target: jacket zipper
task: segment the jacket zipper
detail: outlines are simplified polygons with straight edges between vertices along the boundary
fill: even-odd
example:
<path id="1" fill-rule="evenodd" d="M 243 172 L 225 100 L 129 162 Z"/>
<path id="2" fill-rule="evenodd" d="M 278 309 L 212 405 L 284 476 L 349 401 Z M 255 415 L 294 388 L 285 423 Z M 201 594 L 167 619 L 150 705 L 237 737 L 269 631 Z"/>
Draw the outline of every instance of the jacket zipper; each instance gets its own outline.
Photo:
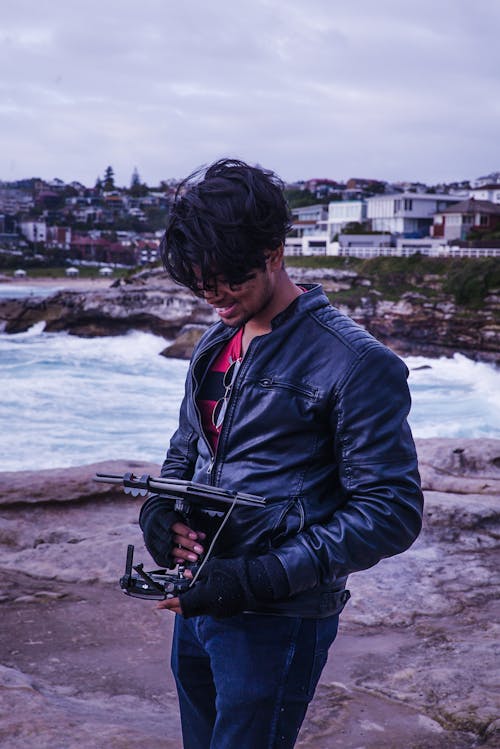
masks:
<path id="1" fill-rule="evenodd" d="M 195 387 L 193 389 L 193 399 L 200 429 L 202 435 L 210 454 L 210 460 L 207 469 L 207 474 L 210 478 L 209 484 L 213 485 L 214 481 L 212 475 L 216 460 L 216 451 L 214 452 L 211 445 L 206 436 L 203 427 L 200 412 L 197 403 L 196 395 L 198 389 L 199 383 L 194 374 L 196 367 L 202 356 L 206 354 L 218 344 L 228 342 L 231 336 L 228 336 L 214 341 L 205 349 L 199 352 L 196 361 L 192 363 L 191 369 L 193 382 Z"/>
<path id="2" fill-rule="evenodd" d="M 215 341 L 205 349 L 199 353 L 196 362 L 193 362 L 192 370 L 193 374 L 193 380 L 196 386 L 193 392 L 193 396 L 199 424 L 201 431 L 211 457 L 207 469 L 207 473 L 210 485 L 215 485 L 215 474 L 214 470 L 217 460 L 219 451 L 218 449 L 214 452 L 210 444 L 205 435 L 201 420 L 201 416 L 196 401 L 196 392 L 198 388 L 198 382 L 195 377 L 194 373 L 197 364 L 203 355 L 207 353 L 212 348 L 218 344 L 229 341 L 231 336 Z M 242 360 L 242 364 L 240 369 L 236 376 L 228 401 L 228 409 L 234 390 L 234 386 L 240 377 L 244 367 L 245 359 L 248 359 L 248 352 L 253 343 L 252 340 Z M 218 446 L 225 430 L 225 421 L 227 430 L 227 421 L 224 419 L 218 441 Z"/>
<path id="3" fill-rule="evenodd" d="M 230 405 L 237 383 L 242 377 L 244 372 L 249 366 L 249 353 L 252 346 L 257 344 L 258 337 L 251 341 L 242 359 L 242 363 L 233 383 L 229 397 L 225 416 L 220 433 L 216 452 L 214 454 L 210 448 L 212 456 L 206 473 L 210 476 L 210 483 L 215 485 L 215 473 L 214 469 L 220 456 L 219 446 L 223 437 L 229 429 L 227 417 L 229 413 Z"/>

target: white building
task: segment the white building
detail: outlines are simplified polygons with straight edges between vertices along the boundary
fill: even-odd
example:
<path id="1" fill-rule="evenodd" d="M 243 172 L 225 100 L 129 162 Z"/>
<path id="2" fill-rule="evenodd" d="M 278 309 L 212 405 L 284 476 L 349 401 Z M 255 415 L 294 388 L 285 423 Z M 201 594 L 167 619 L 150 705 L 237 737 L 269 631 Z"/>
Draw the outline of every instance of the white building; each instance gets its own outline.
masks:
<path id="1" fill-rule="evenodd" d="M 445 243 L 455 240 L 465 240 L 473 229 L 479 230 L 492 231 L 500 227 L 500 205 L 487 201 L 483 201 L 471 198 L 451 206 L 435 215 L 432 230 L 433 237 L 439 238 Z"/>
<path id="2" fill-rule="evenodd" d="M 496 171 L 498 172 L 493 172 L 481 177 L 478 177 L 474 182 L 474 187 L 478 187 L 490 185 L 500 185 L 500 172 Z"/>
<path id="3" fill-rule="evenodd" d="M 500 204 L 500 183 L 496 184 L 490 184 L 474 188 L 469 191 L 469 197 L 476 199 L 474 200 L 488 201 L 496 204 Z"/>
<path id="4" fill-rule="evenodd" d="M 285 254 L 290 255 L 323 255 L 327 254 L 328 246 L 328 206 L 324 204 L 315 204 L 292 209 L 292 232 L 287 238 L 285 244 Z"/>
<path id="5" fill-rule="evenodd" d="M 46 245 L 48 249 L 60 249 L 69 250 L 71 244 L 72 232 L 70 227 L 50 226 L 46 228 Z"/>
<path id="6" fill-rule="evenodd" d="M 337 243 L 332 243 L 336 245 L 336 254 L 341 256 L 364 257 L 371 257 L 388 254 L 389 255 L 394 254 L 393 241 L 392 235 L 388 234 L 342 234 L 341 232 Z"/>
<path id="7" fill-rule="evenodd" d="M 332 243 L 329 242 L 329 238 L 326 229 L 325 230 L 299 237 L 290 236 L 286 238 L 285 247 L 285 255 L 291 256 L 294 255 L 298 256 L 309 255 L 323 255 L 332 254 Z"/>
<path id="8" fill-rule="evenodd" d="M 428 235 L 433 222 L 433 215 L 451 205 L 459 202 L 461 198 L 456 196 L 405 192 L 391 195 L 385 195 L 375 196 L 367 199 L 367 218 L 371 223 L 372 231 L 382 231 L 404 236 L 423 237 Z"/>
<path id="9" fill-rule="evenodd" d="M 8 188 L 0 187 L 0 212 L 10 215 L 14 215 L 23 211 L 27 211 L 34 206 L 34 200 L 31 193 L 17 188 Z"/>
<path id="10" fill-rule="evenodd" d="M 312 205 L 298 207 L 291 210 L 292 218 L 292 228 L 297 236 L 303 236 L 309 234 L 314 234 L 319 229 L 325 229 L 328 216 L 328 206 L 325 204 L 316 204 Z"/>
<path id="11" fill-rule="evenodd" d="M 340 234 L 347 224 L 352 223 L 363 223 L 366 219 L 366 201 L 362 200 L 352 200 L 348 201 L 333 201 L 328 204 L 328 231 L 329 241 L 333 241 L 335 235 Z"/>
<path id="12" fill-rule="evenodd" d="M 20 226 L 21 232 L 27 240 L 34 243 L 41 242 L 45 243 L 47 236 L 47 227 L 45 221 L 31 220 L 26 221 L 21 221 Z"/>
<path id="13" fill-rule="evenodd" d="M 395 254 L 398 256 L 410 256 L 417 253 L 428 256 L 436 256 L 441 254 L 445 254 L 445 248 L 443 248 L 443 240 L 427 236 L 426 238 L 407 239 L 403 237 L 396 237 L 396 250 Z"/>

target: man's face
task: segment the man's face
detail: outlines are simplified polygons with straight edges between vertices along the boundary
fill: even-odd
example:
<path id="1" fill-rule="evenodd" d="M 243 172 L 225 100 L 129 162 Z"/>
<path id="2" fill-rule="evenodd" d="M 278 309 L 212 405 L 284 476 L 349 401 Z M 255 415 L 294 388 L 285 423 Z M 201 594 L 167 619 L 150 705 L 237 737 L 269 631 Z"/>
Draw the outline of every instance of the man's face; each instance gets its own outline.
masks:
<path id="1" fill-rule="evenodd" d="M 269 311 L 271 307 L 275 291 L 275 280 L 268 262 L 264 271 L 255 269 L 250 278 L 239 284 L 230 284 L 221 275 L 216 275 L 211 283 L 204 288 L 200 287 L 199 295 L 207 301 L 215 310 L 225 325 L 236 328 L 240 327 L 253 318 L 257 322 L 266 323 L 270 321 Z"/>

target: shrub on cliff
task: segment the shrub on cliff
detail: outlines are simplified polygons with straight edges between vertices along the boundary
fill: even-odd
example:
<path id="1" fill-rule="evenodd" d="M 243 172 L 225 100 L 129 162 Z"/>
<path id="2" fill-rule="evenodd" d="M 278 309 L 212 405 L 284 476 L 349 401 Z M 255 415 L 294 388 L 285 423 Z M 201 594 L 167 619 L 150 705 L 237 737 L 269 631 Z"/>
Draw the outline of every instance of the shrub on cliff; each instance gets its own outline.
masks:
<path id="1" fill-rule="evenodd" d="M 486 297 L 494 291 L 500 289 L 500 262 L 497 258 L 468 259 L 465 264 L 455 263 L 450 270 L 444 285 L 444 290 L 453 295 L 457 304 L 476 308 L 482 306 Z"/>
<path id="2" fill-rule="evenodd" d="M 483 305 L 485 298 L 496 289 L 500 289 L 500 259 L 491 257 L 487 258 L 433 258 L 417 253 L 409 257 L 380 256 L 368 259 L 349 257 L 298 257 L 286 259 L 287 265 L 311 268 L 334 268 L 355 270 L 359 275 L 372 280 L 372 287 L 381 293 L 389 300 L 397 300 L 403 293 L 413 289 L 426 296 L 435 297 L 439 286 L 444 294 L 452 295 L 456 304 L 477 308 Z"/>

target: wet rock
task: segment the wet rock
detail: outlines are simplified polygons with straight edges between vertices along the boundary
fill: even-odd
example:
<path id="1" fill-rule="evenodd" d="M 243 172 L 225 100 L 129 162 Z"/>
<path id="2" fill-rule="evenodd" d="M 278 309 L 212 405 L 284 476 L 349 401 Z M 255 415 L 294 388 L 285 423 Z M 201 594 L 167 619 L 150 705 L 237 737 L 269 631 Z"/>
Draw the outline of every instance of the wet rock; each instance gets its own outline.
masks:
<path id="1" fill-rule="evenodd" d="M 95 482 L 95 473 L 104 473 L 122 475 L 128 471 L 140 476 L 144 473 L 159 474 L 159 465 L 140 461 L 122 461 L 104 461 L 88 465 L 57 469 L 0 473 L 0 507 L 15 504 L 36 504 L 42 502 L 48 503 L 85 501 L 117 497 L 121 497 L 123 493 L 122 488 L 112 484 Z"/>
<path id="2" fill-rule="evenodd" d="M 416 441 L 418 451 L 420 472 L 424 489 L 459 494 L 480 494 L 500 496 L 500 442 L 495 439 L 487 439 L 475 440 L 458 438 L 456 439 L 421 439 Z"/>
<path id="3" fill-rule="evenodd" d="M 180 359 L 190 359 L 192 355 L 194 348 L 199 341 L 201 337 L 206 331 L 208 326 L 191 324 L 183 326 L 174 342 L 160 352 L 162 356 Z"/>
<path id="4" fill-rule="evenodd" d="M 215 314 L 211 308 L 189 293 L 165 279 L 146 284 L 140 279 L 132 283 L 93 291 L 81 292 L 64 290 L 42 299 L 36 297 L 23 300 L 6 300 L 0 303 L 0 320 L 4 320 L 4 329 L 6 333 L 24 332 L 37 323 L 44 322 L 47 332 L 67 331 L 72 334 L 88 337 L 108 335 L 120 335 L 132 329 L 147 331 L 170 339 L 176 336 L 183 326 L 192 323 L 202 323 L 206 325 L 215 320 Z"/>

